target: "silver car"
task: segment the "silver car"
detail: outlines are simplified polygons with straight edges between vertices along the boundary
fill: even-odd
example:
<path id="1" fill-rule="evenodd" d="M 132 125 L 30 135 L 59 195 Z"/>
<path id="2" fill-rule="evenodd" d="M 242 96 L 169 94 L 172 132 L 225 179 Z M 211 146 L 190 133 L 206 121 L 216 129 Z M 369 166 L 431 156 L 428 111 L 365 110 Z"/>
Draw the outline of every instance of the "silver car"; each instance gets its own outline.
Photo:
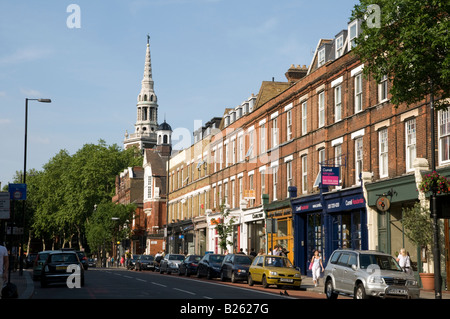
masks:
<path id="1" fill-rule="evenodd" d="M 185 256 L 181 254 L 166 254 L 160 263 L 160 269 L 159 267 L 160 273 L 162 273 L 167 272 L 168 274 L 173 273 L 178 273 L 179 271 L 179 266 L 181 262 L 185 259 Z"/>
<path id="2" fill-rule="evenodd" d="M 333 252 L 325 268 L 324 277 L 325 286 L 324 291 L 328 299 L 336 299 L 339 294 L 349 295 L 356 299 L 365 299 L 370 297 L 391 298 L 419 298 L 420 290 L 418 283 L 414 276 L 404 272 L 395 259 L 390 255 L 384 253 L 373 251 L 352 250 L 342 249 Z"/>

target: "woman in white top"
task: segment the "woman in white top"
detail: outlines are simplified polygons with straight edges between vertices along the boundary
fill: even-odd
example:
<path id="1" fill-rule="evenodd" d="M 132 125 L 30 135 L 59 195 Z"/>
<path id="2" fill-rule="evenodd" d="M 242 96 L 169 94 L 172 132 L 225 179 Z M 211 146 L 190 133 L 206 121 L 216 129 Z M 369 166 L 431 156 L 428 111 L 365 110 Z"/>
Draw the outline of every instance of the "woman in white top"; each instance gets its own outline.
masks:
<path id="1" fill-rule="evenodd" d="M 407 251 L 403 248 L 402 248 L 397 258 L 397 260 L 400 266 L 405 272 L 410 273 L 411 265 L 410 258 L 406 252 Z"/>
<path id="2" fill-rule="evenodd" d="M 315 287 L 317 287 L 320 276 L 320 270 L 321 268 L 323 273 L 324 269 L 324 266 L 323 268 L 322 260 L 319 254 L 319 251 L 315 249 L 314 254 L 311 260 L 312 268 L 313 281 L 315 285 Z"/>

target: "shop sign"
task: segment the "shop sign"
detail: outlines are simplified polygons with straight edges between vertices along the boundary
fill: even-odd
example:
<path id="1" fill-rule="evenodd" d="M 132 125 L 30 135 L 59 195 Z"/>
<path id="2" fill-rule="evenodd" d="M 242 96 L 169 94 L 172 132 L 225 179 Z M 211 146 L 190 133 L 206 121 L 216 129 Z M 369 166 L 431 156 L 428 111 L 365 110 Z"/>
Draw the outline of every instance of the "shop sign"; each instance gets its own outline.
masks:
<path id="1" fill-rule="evenodd" d="M 365 206 L 365 201 L 363 196 L 362 195 L 358 196 L 344 197 L 343 202 L 344 209 L 349 209 L 360 208 Z"/>
<path id="2" fill-rule="evenodd" d="M 297 213 L 298 212 L 303 212 L 322 209 L 322 204 L 319 202 L 316 202 L 312 203 L 306 203 L 297 205 L 295 209 Z"/>
<path id="3" fill-rule="evenodd" d="M 321 171 L 321 181 L 323 186 L 339 186 L 339 167 L 332 167 L 322 166 Z"/>

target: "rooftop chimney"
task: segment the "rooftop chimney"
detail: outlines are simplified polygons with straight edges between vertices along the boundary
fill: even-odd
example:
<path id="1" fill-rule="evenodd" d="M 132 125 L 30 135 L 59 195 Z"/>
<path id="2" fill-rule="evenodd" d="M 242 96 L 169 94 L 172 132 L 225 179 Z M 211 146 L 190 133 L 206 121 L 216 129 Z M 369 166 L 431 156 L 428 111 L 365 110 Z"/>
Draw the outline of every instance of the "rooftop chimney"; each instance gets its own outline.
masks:
<path id="1" fill-rule="evenodd" d="M 304 77 L 307 73 L 308 69 L 305 64 L 301 67 L 300 65 L 297 65 L 297 67 L 293 64 L 292 64 L 285 74 L 286 77 L 288 81 L 292 83 L 297 81 Z"/>

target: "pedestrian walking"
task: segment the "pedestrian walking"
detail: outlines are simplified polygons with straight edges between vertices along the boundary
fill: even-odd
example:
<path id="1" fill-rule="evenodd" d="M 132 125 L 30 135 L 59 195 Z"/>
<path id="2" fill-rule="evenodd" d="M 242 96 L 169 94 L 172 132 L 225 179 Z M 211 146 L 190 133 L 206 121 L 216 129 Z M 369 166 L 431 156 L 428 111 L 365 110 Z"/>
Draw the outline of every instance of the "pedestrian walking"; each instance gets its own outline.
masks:
<path id="1" fill-rule="evenodd" d="M 316 250 L 315 249 L 314 254 L 311 260 L 312 268 L 311 267 L 312 272 L 313 280 L 315 287 L 317 287 L 319 282 L 320 274 L 320 270 L 324 271 L 324 267 L 323 266 L 321 257 L 318 250 Z"/>
<path id="2" fill-rule="evenodd" d="M 2 288 L 6 283 L 8 278 L 9 260 L 8 256 L 8 252 L 5 246 L 0 245 L 0 291 Z"/>
<path id="3" fill-rule="evenodd" d="M 411 261 L 409 256 L 404 248 L 402 248 L 397 258 L 397 261 L 404 272 L 409 273 L 411 273 Z"/>

